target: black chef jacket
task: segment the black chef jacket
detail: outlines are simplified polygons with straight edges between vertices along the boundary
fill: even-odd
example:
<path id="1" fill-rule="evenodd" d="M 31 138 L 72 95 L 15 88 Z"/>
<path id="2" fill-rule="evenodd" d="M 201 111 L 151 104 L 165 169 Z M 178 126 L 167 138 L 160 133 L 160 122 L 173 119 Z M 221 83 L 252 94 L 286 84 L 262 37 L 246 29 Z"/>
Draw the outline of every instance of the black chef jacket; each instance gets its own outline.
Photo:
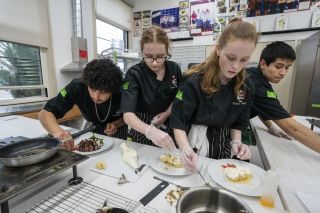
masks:
<path id="1" fill-rule="evenodd" d="M 121 112 L 139 112 L 151 114 L 155 115 L 159 113 L 164 112 L 169 106 L 172 102 L 174 98 L 181 81 L 182 77 L 181 70 L 179 66 L 174 62 L 170 61 L 165 61 L 165 75 L 162 81 L 157 80 L 157 76 L 143 61 L 133 66 L 127 71 L 123 88 L 121 107 Z"/>
<path id="2" fill-rule="evenodd" d="M 238 96 L 234 94 L 234 89 L 235 79 L 233 79 L 225 85 L 220 85 L 219 91 L 210 96 L 204 93 L 201 89 L 200 82 L 201 78 L 199 74 L 194 74 L 186 78 L 176 95 L 172 109 L 172 113 L 170 119 L 170 127 L 173 128 L 188 131 L 191 125 L 191 124 L 200 125 L 216 128 L 230 127 L 232 129 L 237 129 L 242 130 L 246 128 L 249 121 L 250 109 L 253 100 L 254 88 L 250 80 L 246 81 L 241 93 L 242 94 Z"/>
<path id="3" fill-rule="evenodd" d="M 112 93 L 112 102 L 108 118 L 104 122 L 100 122 L 97 117 L 96 113 L 95 104 L 92 100 L 89 93 L 88 88 L 79 78 L 71 81 L 66 87 L 61 90 L 57 96 L 48 101 L 44 108 L 45 110 L 50 112 L 54 114 L 57 119 L 62 118 L 74 105 L 78 106 L 82 114 L 86 120 L 93 123 L 97 128 L 96 132 L 100 134 L 106 134 L 103 132 L 105 129 L 107 124 L 114 121 L 118 119 L 122 116 L 119 110 L 120 109 L 121 93 Z M 110 103 L 110 99 L 105 102 L 97 105 L 97 111 L 101 120 L 104 120 L 107 115 L 109 109 Z"/>
<path id="4" fill-rule="evenodd" d="M 273 89 L 271 84 L 263 74 L 260 68 L 253 67 L 247 69 L 248 77 L 254 83 L 255 87 L 255 92 L 253 104 L 250 117 L 252 118 L 258 115 L 262 117 L 263 120 L 276 120 L 283 119 L 291 117 L 289 113 L 284 109 L 277 98 L 277 96 Z"/>

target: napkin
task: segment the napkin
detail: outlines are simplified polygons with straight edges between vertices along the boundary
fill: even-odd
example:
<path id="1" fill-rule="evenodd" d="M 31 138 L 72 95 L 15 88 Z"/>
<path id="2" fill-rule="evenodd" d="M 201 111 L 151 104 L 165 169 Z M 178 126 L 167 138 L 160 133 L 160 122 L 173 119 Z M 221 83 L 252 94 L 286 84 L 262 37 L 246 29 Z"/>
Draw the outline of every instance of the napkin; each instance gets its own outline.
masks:
<path id="1" fill-rule="evenodd" d="M 305 193 L 300 191 L 296 191 L 296 195 L 298 199 L 303 205 L 306 210 L 310 213 L 318 213 L 320 208 L 320 198 L 318 197 L 316 197 L 310 194 Z"/>

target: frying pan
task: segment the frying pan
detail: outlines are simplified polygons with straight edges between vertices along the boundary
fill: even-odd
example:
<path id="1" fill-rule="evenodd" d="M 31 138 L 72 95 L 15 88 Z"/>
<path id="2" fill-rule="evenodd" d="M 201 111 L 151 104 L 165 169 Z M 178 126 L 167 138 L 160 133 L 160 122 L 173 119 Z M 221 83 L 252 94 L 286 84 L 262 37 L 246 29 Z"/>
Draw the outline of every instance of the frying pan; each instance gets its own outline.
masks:
<path id="1" fill-rule="evenodd" d="M 56 138 L 42 137 L 37 138 L 29 139 L 18 141 L 0 148 L 0 161 L 3 165 L 13 167 L 26 166 L 38 163 L 51 157 L 57 152 L 59 148 L 59 144 L 61 143 L 60 139 Z M 97 127 L 93 126 L 83 130 L 77 133 L 71 134 L 72 138 L 75 138 L 87 132 L 93 131 Z"/>

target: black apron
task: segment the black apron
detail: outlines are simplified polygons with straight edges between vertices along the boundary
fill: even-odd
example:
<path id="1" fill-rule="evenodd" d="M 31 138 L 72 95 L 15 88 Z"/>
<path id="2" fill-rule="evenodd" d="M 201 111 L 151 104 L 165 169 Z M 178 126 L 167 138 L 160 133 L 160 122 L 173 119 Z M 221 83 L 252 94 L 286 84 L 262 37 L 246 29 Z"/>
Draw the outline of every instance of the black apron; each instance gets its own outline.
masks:
<path id="1" fill-rule="evenodd" d="M 207 132 L 207 136 L 209 144 L 209 158 L 218 159 L 227 159 L 231 157 L 231 147 L 230 143 L 231 139 L 230 132 L 230 128 L 228 127 L 217 128 L 208 126 Z"/>
<path id="2" fill-rule="evenodd" d="M 127 140 L 127 138 L 128 126 L 125 124 L 121 126 L 122 127 L 117 128 L 117 130 L 115 134 L 109 137 L 113 137 L 125 140 Z M 98 124 L 93 124 L 97 129 L 93 132 L 95 132 L 99 134 L 106 135 L 104 132 L 104 131 L 106 128 L 106 126 L 101 126 Z"/>

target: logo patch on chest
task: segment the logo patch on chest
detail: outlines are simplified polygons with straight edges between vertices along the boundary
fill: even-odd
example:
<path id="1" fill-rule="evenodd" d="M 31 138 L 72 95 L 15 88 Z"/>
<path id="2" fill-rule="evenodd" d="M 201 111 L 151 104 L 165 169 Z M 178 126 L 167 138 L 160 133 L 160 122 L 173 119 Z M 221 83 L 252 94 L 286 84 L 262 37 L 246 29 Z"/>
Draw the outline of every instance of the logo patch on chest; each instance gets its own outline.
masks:
<path id="1" fill-rule="evenodd" d="M 232 102 L 232 105 L 244 105 L 248 103 L 245 101 L 246 97 L 246 92 L 240 89 L 239 93 L 236 98 L 236 100 Z"/>
<path id="2" fill-rule="evenodd" d="M 175 75 L 172 76 L 171 86 L 172 90 L 173 88 L 177 88 L 178 86 L 178 84 L 177 79 Z"/>

